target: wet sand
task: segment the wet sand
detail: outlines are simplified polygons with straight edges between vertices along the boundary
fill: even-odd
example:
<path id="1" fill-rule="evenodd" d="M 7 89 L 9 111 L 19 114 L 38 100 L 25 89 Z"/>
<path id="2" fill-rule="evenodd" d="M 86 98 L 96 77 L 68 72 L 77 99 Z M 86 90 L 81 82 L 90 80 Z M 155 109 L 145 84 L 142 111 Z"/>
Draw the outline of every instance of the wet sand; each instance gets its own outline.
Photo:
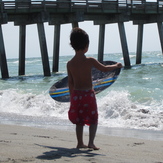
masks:
<path id="1" fill-rule="evenodd" d="M 100 150 L 87 149 L 76 149 L 76 139 L 74 129 L 67 131 L 55 129 L 43 129 L 31 127 L 26 127 L 14 125 L 0 125 L 0 163 L 12 163 L 33 162 L 37 163 L 42 162 L 58 162 L 85 163 L 89 162 L 90 163 L 144 163 L 163 163 L 163 140 L 152 140 L 132 138 L 127 137 L 111 136 L 101 134 L 97 133 L 96 140 L 95 138 L 96 146 L 100 147 Z M 88 132 L 84 133 L 84 139 L 86 143 L 88 140 Z"/>

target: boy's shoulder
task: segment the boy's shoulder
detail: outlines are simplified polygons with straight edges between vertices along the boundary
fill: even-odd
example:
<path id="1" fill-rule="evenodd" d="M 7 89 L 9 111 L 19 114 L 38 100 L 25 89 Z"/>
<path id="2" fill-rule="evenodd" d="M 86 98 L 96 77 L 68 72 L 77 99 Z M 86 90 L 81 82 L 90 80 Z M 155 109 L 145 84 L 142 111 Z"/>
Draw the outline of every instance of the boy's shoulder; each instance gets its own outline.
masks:
<path id="1" fill-rule="evenodd" d="M 72 59 L 67 62 L 67 66 L 69 66 L 73 64 L 73 63 L 77 61 L 74 60 L 74 56 Z"/>
<path id="2" fill-rule="evenodd" d="M 79 60 L 74 57 L 66 63 L 68 64 L 66 65 L 70 65 L 76 62 L 79 62 Z M 92 57 L 91 57 L 86 57 L 85 59 L 90 62 L 98 61 L 94 58 Z"/>
<path id="3" fill-rule="evenodd" d="M 74 57 L 70 59 L 67 63 L 67 64 L 73 62 L 74 61 Z"/>
<path id="4" fill-rule="evenodd" d="M 87 61 L 88 60 L 92 62 L 96 62 L 97 60 L 95 58 L 91 57 L 87 57 Z"/>

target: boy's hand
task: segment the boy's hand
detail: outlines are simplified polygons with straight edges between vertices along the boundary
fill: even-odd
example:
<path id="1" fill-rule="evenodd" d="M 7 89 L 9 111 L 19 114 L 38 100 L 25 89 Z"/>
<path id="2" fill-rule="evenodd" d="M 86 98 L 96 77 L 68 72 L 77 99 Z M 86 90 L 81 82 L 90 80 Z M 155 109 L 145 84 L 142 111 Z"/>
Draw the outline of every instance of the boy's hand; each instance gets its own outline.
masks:
<path id="1" fill-rule="evenodd" d="M 117 67 L 118 68 L 122 68 L 124 66 L 120 63 L 116 63 Z"/>

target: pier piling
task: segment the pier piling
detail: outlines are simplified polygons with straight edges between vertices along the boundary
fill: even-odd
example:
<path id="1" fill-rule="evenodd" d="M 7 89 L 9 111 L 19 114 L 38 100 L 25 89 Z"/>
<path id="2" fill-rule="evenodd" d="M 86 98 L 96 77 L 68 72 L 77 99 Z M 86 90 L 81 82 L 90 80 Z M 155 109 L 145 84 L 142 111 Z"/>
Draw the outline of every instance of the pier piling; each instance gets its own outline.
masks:
<path id="1" fill-rule="evenodd" d="M 0 62 L 1 74 L 2 78 L 9 78 L 9 76 L 7 62 L 5 50 L 4 42 L 3 38 L 2 27 L 0 23 Z"/>
<path id="2" fill-rule="evenodd" d="M 123 53 L 124 63 L 126 67 L 130 67 L 131 65 L 130 64 L 130 60 L 129 55 L 127 42 L 126 35 L 125 31 L 124 24 L 123 22 L 118 22 L 118 24 L 120 36 L 122 48 Z"/>
<path id="3" fill-rule="evenodd" d="M 105 24 L 101 24 L 99 28 L 99 38 L 98 53 L 98 61 L 103 61 L 104 49 L 105 35 Z"/>
<path id="4" fill-rule="evenodd" d="M 43 23 L 37 23 L 38 31 L 40 45 L 42 60 L 43 68 L 44 76 L 51 76 L 50 69 L 48 54 L 46 40 L 45 34 L 44 25 Z"/>
<path id="5" fill-rule="evenodd" d="M 118 23 L 120 37 L 124 62 L 125 67 L 131 67 L 130 61 L 127 41 L 124 24 L 126 22 L 132 21 L 134 25 L 138 25 L 137 43 L 136 56 L 136 64 L 140 64 L 142 58 L 143 28 L 145 24 L 153 23 L 157 23 L 160 40 L 161 48 L 163 54 L 163 24 L 162 26 L 163 18 L 163 0 L 159 0 L 155 3 L 149 2 L 144 3 L 144 0 L 136 1 L 138 0 L 125 1 L 117 0 L 119 1 L 99 0 L 98 1 L 92 0 L 82 0 L 78 1 L 66 0 L 58 0 L 54 1 L 46 0 L 39 0 L 35 1 L 27 0 L 4 1 L 0 0 L 0 63 L 1 73 L 2 78 L 8 78 L 9 76 L 6 58 L 5 47 L 3 37 L 2 29 L 1 25 L 10 22 L 14 22 L 14 25 L 19 25 L 19 69 L 18 75 L 25 75 L 25 67 L 26 45 L 26 25 L 33 24 L 37 24 L 41 53 L 43 69 L 44 76 L 49 76 L 51 75 L 49 62 L 47 45 L 46 40 L 44 27 L 44 23 L 47 22 L 51 25 L 55 25 L 54 32 L 53 59 L 52 72 L 57 72 L 59 69 L 59 55 L 61 26 L 61 24 L 71 23 L 73 28 L 75 27 L 79 27 L 79 22 L 86 21 L 93 21 L 95 25 L 99 25 L 99 33 L 98 56 L 98 60 L 103 61 L 104 56 L 104 52 L 105 38 L 105 28 L 106 24 Z"/>
<path id="6" fill-rule="evenodd" d="M 137 45 L 136 60 L 136 64 L 141 64 L 142 55 L 142 51 L 143 37 L 143 29 L 144 25 L 143 24 L 139 24 L 138 27 L 138 32 Z"/>
<path id="7" fill-rule="evenodd" d="M 162 22 L 157 22 L 158 29 L 160 41 L 162 52 L 163 54 L 163 26 Z"/>
<path id="8" fill-rule="evenodd" d="M 26 41 L 26 25 L 20 25 L 19 28 L 19 75 L 25 75 L 25 60 L 26 46 L 25 47 Z"/>
<path id="9" fill-rule="evenodd" d="M 72 24 L 72 28 L 79 27 L 79 26 L 78 22 L 73 22 Z"/>
<path id="10" fill-rule="evenodd" d="M 60 41 L 60 30 L 61 26 L 62 25 L 59 24 L 55 25 L 54 32 L 54 40 L 53 55 L 53 65 L 52 72 L 58 72 L 59 66 L 59 55 Z"/>

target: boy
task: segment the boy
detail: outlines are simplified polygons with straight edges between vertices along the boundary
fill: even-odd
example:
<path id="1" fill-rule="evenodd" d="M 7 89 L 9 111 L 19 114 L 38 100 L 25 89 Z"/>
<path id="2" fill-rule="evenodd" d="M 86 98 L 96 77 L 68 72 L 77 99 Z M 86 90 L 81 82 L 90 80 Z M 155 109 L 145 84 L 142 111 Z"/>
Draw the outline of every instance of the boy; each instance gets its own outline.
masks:
<path id="1" fill-rule="evenodd" d="M 78 143 L 77 144 L 77 148 L 94 148 L 92 149 L 96 150 L 100 149 L 96 147 L 94 143 L 94 140 L 96 133 L 98 121 L 98 114 L 96 100 L 92 84 L 91 70 L 93 66 L 98 69 L 105 72 L 110 71 L 117 68 L 121 68 L 123 64 L 119 63 L 118 63 L 114 65 L 109 65 L 105 66 L 92 57 L 86 57 L 85 54 L 88 50 L 89 44 L 89 37 L 87 33 L 83 30 L 79 28 L 74 28 L 71 33 L 70 38 L 70 43 L 73 48 L 75 51 L 75 56 L 67 63 L 68 81 L 70 93 L 70 108 L 68 113 L 70 121 L 74 124 L 76 124 L 76 135 Z M 83 143 L 83 127 L 85 124 L 89 125 L 89 139 L 88 146 Z"/>

